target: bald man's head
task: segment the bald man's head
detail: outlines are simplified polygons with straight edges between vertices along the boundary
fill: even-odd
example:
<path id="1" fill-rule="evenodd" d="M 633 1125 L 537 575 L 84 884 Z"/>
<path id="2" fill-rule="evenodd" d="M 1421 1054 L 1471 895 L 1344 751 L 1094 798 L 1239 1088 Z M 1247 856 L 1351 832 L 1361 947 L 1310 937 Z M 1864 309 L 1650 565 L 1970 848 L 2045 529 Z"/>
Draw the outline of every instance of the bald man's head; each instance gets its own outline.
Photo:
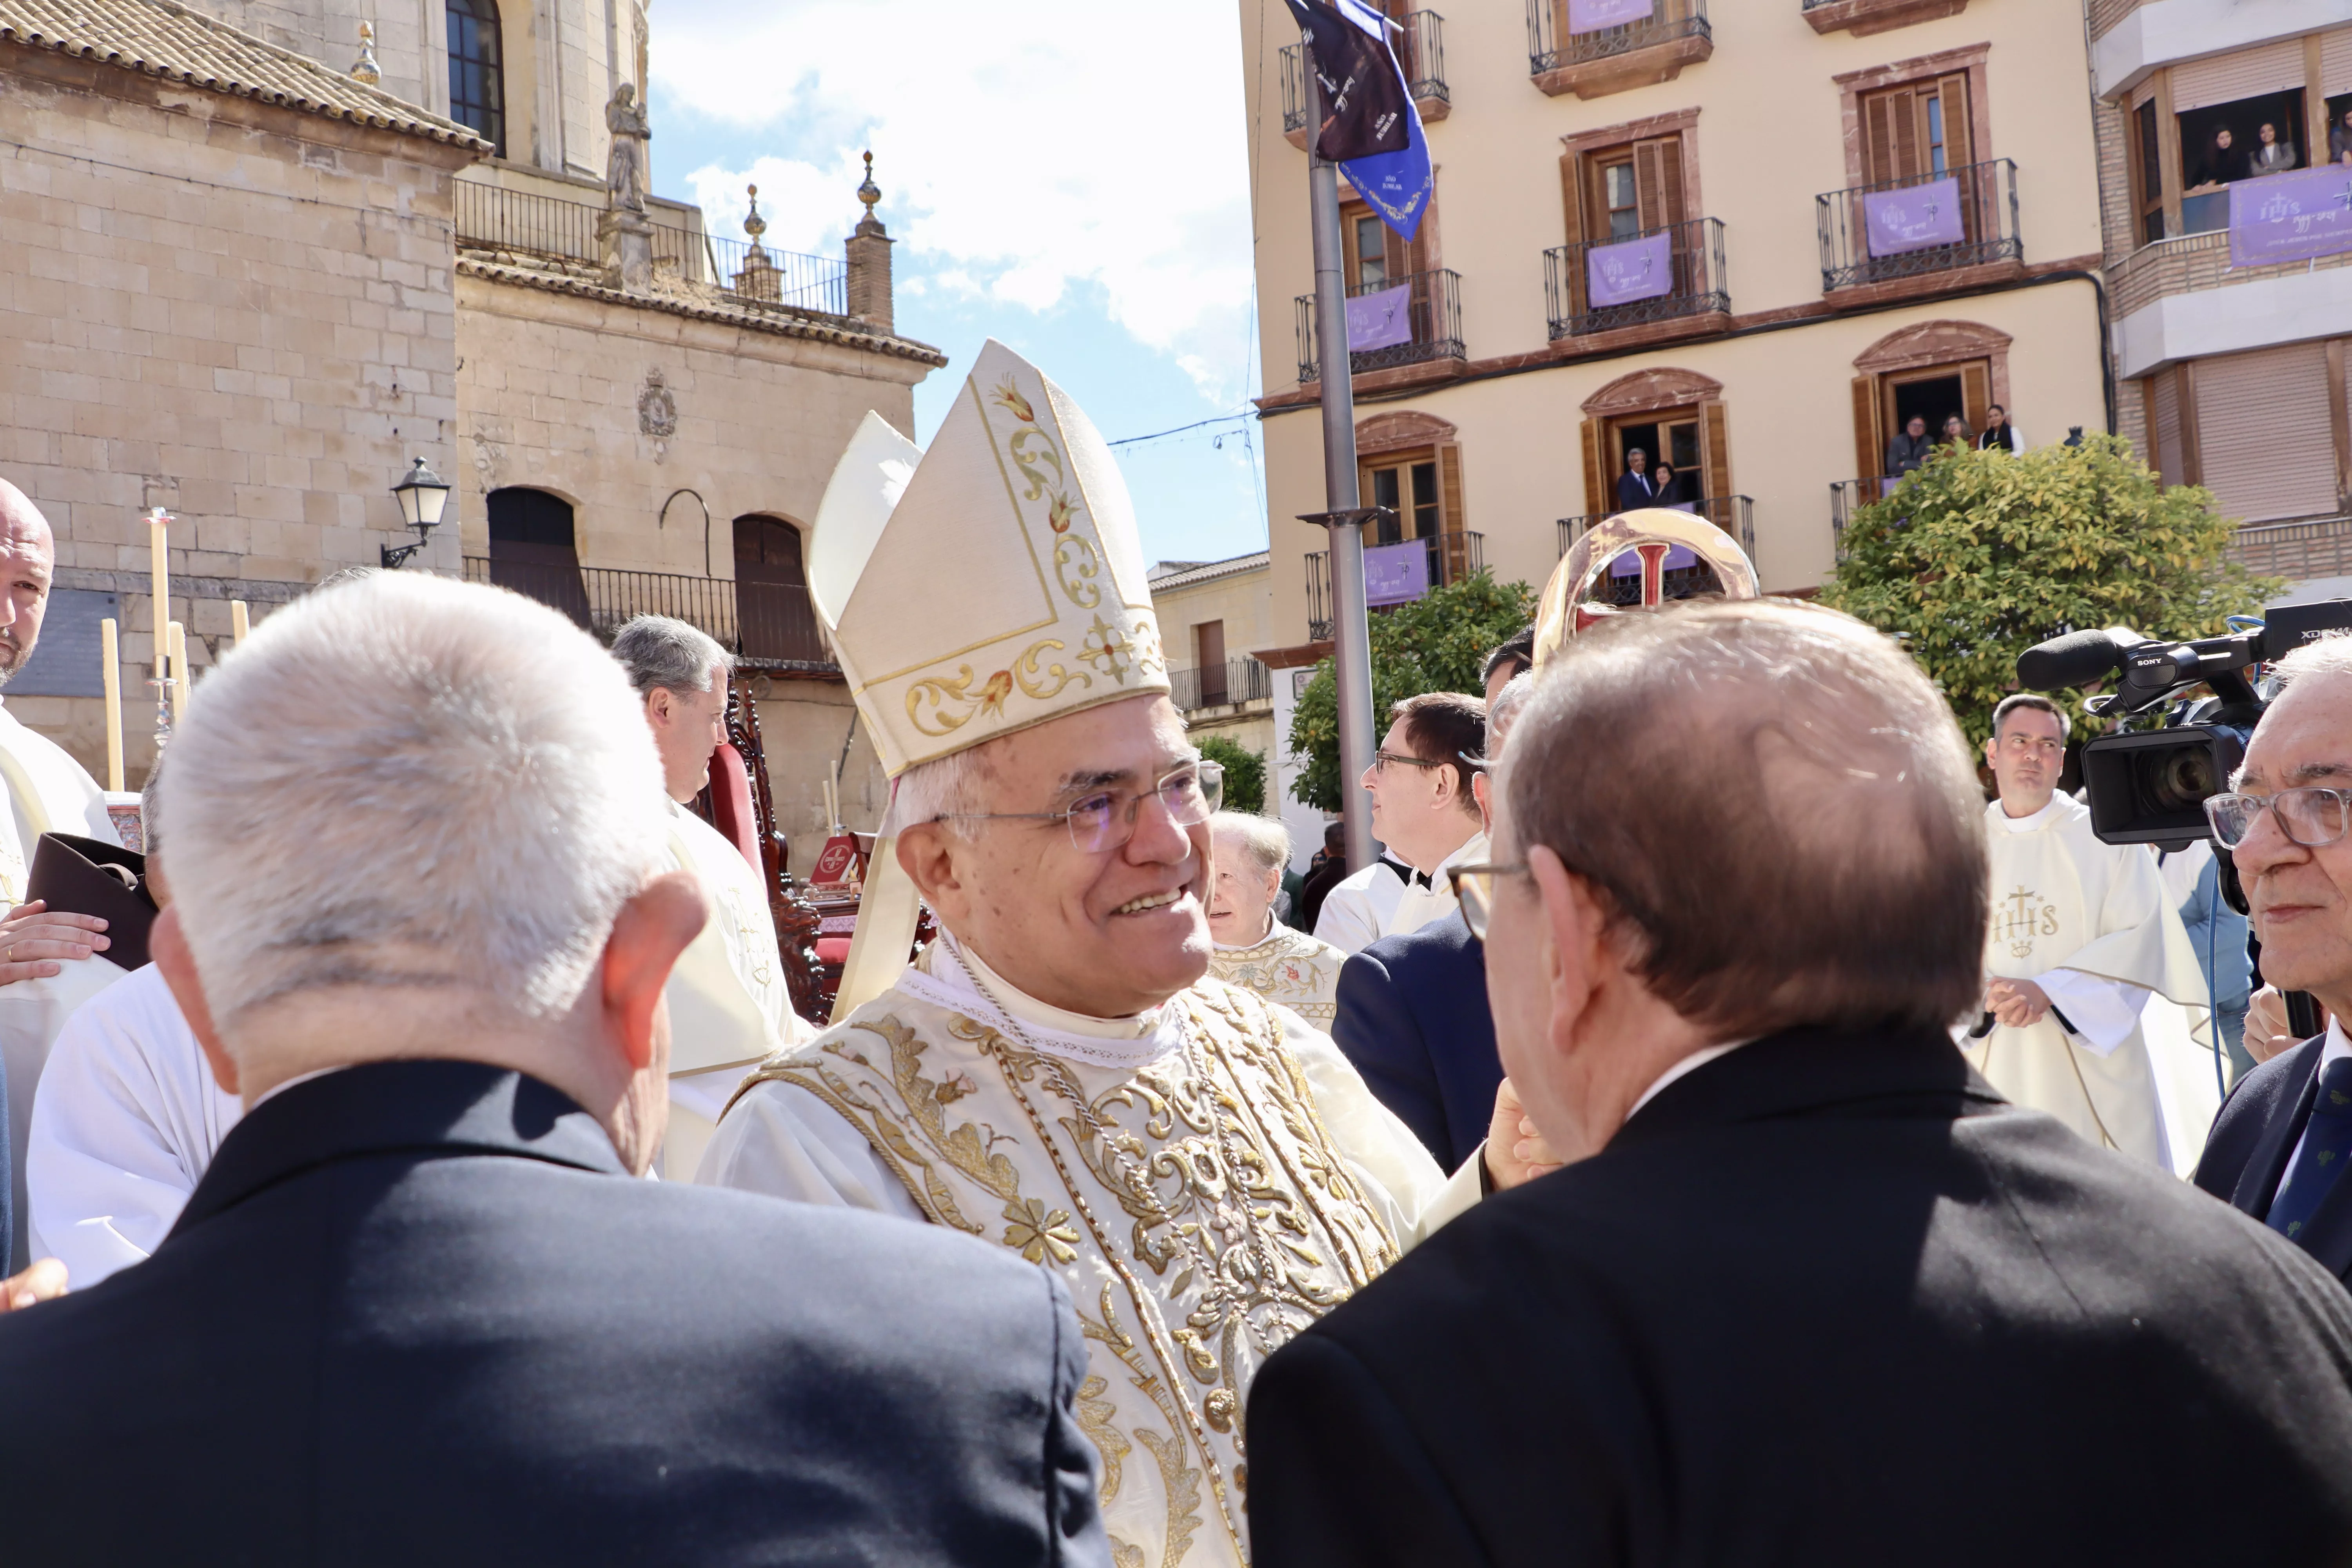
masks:
<path id="1" fill-rule="evenodd" d="M 54 535 L 47 521 L 29 498 L 5 479 L 0 479 L 0 685 L 20 668 L 37 642 L 50 590 L 55 557 Z"/>

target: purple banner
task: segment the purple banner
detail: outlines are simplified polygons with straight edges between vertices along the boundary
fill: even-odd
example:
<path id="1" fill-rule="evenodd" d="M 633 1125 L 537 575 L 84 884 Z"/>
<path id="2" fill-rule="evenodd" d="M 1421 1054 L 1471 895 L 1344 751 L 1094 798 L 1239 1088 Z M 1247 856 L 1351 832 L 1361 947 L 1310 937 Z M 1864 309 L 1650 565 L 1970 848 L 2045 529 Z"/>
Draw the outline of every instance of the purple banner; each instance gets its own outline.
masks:
<path id="1" fill-rule="evenodd" d="M 1648 19 L 1654 13 L 1654 0 L 1569 0 L 1569 30 L 1571 35 L 1580 35 Z"/>
<path id="2" fill-rule="evenodd" d="M 1363 552 L 1364 572 L 1368 605 L 1380 605 L 1408 602 L 1424 596 L 1429 590 L 1428 547 L 1423 541 L 1414 540 L 1394 544 L 1367 547 Z"/>
<path id="3" fill-rule="evenodd" d="M 1958 182 L 1949 177 L 1920 184 L 1864 195 L 1864 204 L 1868 253 L 1873 257 L 1885 257 L 1965 240 Z"/>
<path id="4" fill-rule="evenodd" d="M 1663 233 L 1647 237 L 1591 247 L 1586 258 L 1591 308 L 1595 310 L 1668 294 L 1674 289 L 1670 235 Z"/>
<path id="5" fill-rule="evenodd" d="M 1409 305 L 1412 285 L 1407 283 L 1377 292 L 1347 299 L 1345 309 L 1349 349 L 1351 353 L 1412 342 L 1412 339 Z"/>
<path id="6" fill-rule="evenodd" d="M 2229 186 L 2231 266 L 2241 267 L 2308 259 L 2352 249 L 2352 169 L 2337 163 L 2236 183 Z"/>

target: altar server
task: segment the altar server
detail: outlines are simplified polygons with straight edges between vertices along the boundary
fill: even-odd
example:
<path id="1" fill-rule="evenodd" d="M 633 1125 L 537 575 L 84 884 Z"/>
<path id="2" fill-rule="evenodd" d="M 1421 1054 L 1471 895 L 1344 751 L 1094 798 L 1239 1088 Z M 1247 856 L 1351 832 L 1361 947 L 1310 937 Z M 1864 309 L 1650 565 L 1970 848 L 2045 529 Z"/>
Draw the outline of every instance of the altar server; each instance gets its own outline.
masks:
<path id="1" fill-rule="evenodd" d="M 809 581 L 866 728 L 894 781 L 891 855 L 877 853 L 858 930 L 887 976 L 834 1028 L 766 1065 L 721 1121 L 698 1179 L 819 1203 L 870 1208 L 982 1237 L 1066 1280 L 1080 1314 L 1089 1363 L 1078 1409 L 1102 1463 L 1101 1500 L 1118 1561 L 1213 1568 L 1246 1560 L 1242 1404 L 1259 1361 L 1494 1184 L 1522 1181 L 1515 1101 L 1501 1137 L 1448 1179 L 1322 1034 L 1250 991 L 1209 979 L 1210 826 L 1222 778 L 1188 742 L 1175 709 L 1129 498 L 1107 445 L 1066 394 L 1002 344 L 990 342 L 925 454 L 871 416 L 837 467 L 814 528 Z M 912 905 L 886 885 L 910 879 L 945 933 L 906 968 Z M 866 983 L 854 950 L 843 984 Z"/>

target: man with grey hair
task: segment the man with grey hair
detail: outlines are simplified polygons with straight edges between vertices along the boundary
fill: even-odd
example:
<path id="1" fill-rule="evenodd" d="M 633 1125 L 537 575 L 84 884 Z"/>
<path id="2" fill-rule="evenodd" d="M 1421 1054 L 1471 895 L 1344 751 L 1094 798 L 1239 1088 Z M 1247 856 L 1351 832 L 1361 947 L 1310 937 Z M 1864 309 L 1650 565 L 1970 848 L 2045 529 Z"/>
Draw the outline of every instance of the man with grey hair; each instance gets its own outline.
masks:
<path id="1" fill-rule="evenodd" d="M 2195 1178 L 2198 1184 L 2294 1241 L 2340 1279 L 2352 1285 L 2352 1189 L 2338 1180 L 2352 1150 L 2352 1046 L 2342 1021 L 2352 1008 L 2352 639 L 2331 637 L 2296 648 L 2273 667 L 2282 689 L 2258 724 L 2230 791 L 2209 799 L 2207 812 L 2216 842 L 2231 854 L 2246 894 L 2267 984 L 2314 995 L 2329 1016 L 2323 1033 L 2272 1057 L 2242 1078 L 2219 1112 Z"/>
<path id="2" fill-rule="evenodd" d="M 154 1256 L 100 1287 L 0 1319 L 0 1383 L 17 1418 L 0 1424 L 0 1502 L 11 1560 L 48 1564 L 320 1561 L 457 1563 L 808 1561 L 1108 1564 L 1089 1448 L 1073 1409 L 1082 1363 L 1078 1328 L 1060 1282 L 966 1237 L 678 1184 L 643 1181 L 664 1131 L 667 972 L 707 918 L 703 894 L 669 863 L 661 768 L 626 681 L 561 614 L 497 589 L 386 572 L 317 592 L 269 618 L 194 694 L 163 783 L 173 901 L 152 930 L 156 957 L 217 1079 L 247 1110 Z"/>
<path id="3" fill-rule="evenodd" d="M 662 764 L 669 810 L 671 865 L 695 874 L 709 902 L 709 919 L 672 973 L 667 995 L 673 1027 L 669 1130 L 662 1155 L 663 1174 L 672 1179 L 690 1179 L 728 1099 L 746 1071 L 773 1050 L 807 1039 L 814 1033 L 793 1013 L 762 871 L 735 845 L 688 805 L 711 781 L 713 758 L 727 738 L 725 717 L 734 658 L 713 639 L 687 621 L 641 615 L 621 627 L 611 650 L 635 690 Z"/>
<path id="4" fill-rule="evenodd" d="M 1335 1009 L 1333 996 L 1345 952 L 1307 933 L 1284 926 L 1276 918 L 1275 904 L 1291 852 L 1290 832 L 1278 819 L 1236 811 L 1219 811 L 1210 818 L 1213 873 L 1207 919 L 1213 945 L 1208 972 L 1211 977 L 1244 987 L 1298 1015 L 1318 1029 L 1328 1030 Z"/>
<path id="5" fill-rule="evenodd" d="M 1765 601 L 1699 604 L 1603 621 L 1553 656 L 1506 748 L 1492 864 L 1462 868 L 1463 906 L 1492 951 L 1486 972 L 1503 1059 L 1528 1118 L 1566 1166 L 1461 1217 L 1269 1360 L 1249 1402 L 1250 1510 L 1256 1561 L 1290 1565 L 1673 1562 L 2039 1565 L 2335 1562 L 2352 1532 L 2352 1300 L 2297 1249 L 2155 1169 L 2093 1148 L 2047 1115 L 2005 1103 L 1953 1050 L 1948 1026 L 1978 1005 L 1987 894 L 1982 805 L 1966 745 L 1936 689 L 1887 638 L 1830 611 Z"/>

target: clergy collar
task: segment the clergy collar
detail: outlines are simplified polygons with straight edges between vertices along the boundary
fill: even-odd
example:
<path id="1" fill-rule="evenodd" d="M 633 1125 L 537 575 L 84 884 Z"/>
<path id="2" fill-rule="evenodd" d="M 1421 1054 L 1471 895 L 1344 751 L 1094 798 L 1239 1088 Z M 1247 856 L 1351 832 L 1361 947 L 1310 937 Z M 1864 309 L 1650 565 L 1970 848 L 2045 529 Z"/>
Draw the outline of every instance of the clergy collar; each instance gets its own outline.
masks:
<path id="1" fill-rule="evenodd" d="M 1251 942 L 1234 946 L 1213 942 L 1213 950 L 1222 952 L 1250 952 L 1265 945 L 1274 940 L 1281 929 L 1270 908 L 1266 919 L 1265 928 L 1259 937 Z"/>
<path id="2" fill-rule="evenodd" d="M 1104 1019 L 1075 1013 L 1038 1001 L 1003 978 L 968 946 L 944 931 L 919 964 L 900 976 L 898 989 L 987 1025 L 1014 1042 L 1093 1066 L 1134 1070 L 1151 1064 L 1182 1047 L 1184 1026 L 1181 1009 L 1164 1005 L 1129 1017 Z"/>
<path id="3" fill-rule="evenodd" d="M 2062 792 L 2055 792 L 2042 809 L 2026 817 L 2011 817 L 1998 797 L 1989 804 L 1989 816 L 2009 832 L 2021 834 L 2037 831 L 2053 821 L 2072 801 Z"/>

